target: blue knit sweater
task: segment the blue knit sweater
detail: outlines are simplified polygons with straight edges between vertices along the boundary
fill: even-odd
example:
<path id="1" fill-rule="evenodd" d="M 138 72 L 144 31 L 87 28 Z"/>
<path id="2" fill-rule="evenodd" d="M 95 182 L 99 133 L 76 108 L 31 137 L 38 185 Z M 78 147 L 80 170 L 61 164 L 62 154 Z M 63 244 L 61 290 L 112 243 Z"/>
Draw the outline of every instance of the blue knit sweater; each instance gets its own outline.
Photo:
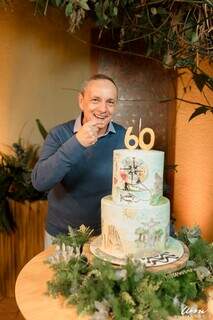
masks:
<path id="1" fill-rule="evenodd" d="M 96 144 L 87 148 L 83 147 L 77 140 L 73 129 L 75 121 L 73 120 L 56 127 L 50 131 L 45 141 L 39 160 L 33 170 L 32 175 L 32 182 L 34 187 L 40 191 L 48 191 L 48 212 L 46 224 L 46 229 L 48 233 L 54 236 L 60 233 L 67 233 L 69 224 L 74 228 L 76 228 L 83 224 L 90 226 L 95 230 L 96 234 L 100 233 L 100 220 L 101 214 L 100 210 L 101 198 L 106 195 L 111 193 L 112 183 L 112 162 L 113 150 L 124 148 L 124 143 L 125 129 L 120 125 L 113 123 L 116 133 L 110 132 L 106 135 L 98 139 Z"/>

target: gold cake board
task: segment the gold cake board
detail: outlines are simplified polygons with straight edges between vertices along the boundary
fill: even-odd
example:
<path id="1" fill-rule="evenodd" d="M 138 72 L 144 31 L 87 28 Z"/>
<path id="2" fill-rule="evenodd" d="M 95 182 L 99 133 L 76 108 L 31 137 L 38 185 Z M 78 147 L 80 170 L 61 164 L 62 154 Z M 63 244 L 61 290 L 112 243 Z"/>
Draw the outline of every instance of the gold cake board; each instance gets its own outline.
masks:
<path id="1" fill-rule="evenodd" d="M 168 272 L 166 273 L 176 272 L 184 268 L 186 265 L 189 258 L 189 250 L 187 246 L 183 243 L 181 241 L 181 244 L 183 248 L 183 252 L 180 258 L 177 260 L 173 262 L 169 262 L 162 265 L 154 266 L 146 266 L 146 270 L 152 272 Z M 84 253 L 87 257 L 90 262 L 93 260 L 94 256 L 95 256 L 103 260 L 110 262 L 114 265 L 118 267 L 122 267 L 125 263 L 119 263 L 119 259 L 115 257 L 111 257 L 106 254 L 98 248 L 98 244 L 100 237 L 101 236 L 97 237 L 94 237 L 90 242 L 85 245 L 84 249 Z M 176 241 L 180 243 L 180 241 L 176 240 Z"/>

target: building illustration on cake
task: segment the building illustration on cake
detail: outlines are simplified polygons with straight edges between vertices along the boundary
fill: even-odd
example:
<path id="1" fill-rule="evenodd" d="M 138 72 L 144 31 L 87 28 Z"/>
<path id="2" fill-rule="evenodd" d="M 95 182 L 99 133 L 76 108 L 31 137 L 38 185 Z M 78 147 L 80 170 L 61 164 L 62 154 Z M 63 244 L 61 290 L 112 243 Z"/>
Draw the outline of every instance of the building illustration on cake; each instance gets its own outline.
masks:
<path id="1" fill-rule="evenodd" d="M 91 245 L 91 249 L 94 254 L 106 260 L 111 262 L 124 264 L 128 257 L 139 259 L 148 265 L 159 265 L 176 261 L 182 256 L 184 251 L 181 243 L 170 236 L 170 200 L 163 196 L 163 180 L 164 158 L 164 152 L 155 150 L 142 150 L 136 149 L 132 150 L 124 149 L 113 151 L 113 165 L 112 194 L 102 198 L 101 203 L 101 220 L 102 234 L 95 243 Z"/>

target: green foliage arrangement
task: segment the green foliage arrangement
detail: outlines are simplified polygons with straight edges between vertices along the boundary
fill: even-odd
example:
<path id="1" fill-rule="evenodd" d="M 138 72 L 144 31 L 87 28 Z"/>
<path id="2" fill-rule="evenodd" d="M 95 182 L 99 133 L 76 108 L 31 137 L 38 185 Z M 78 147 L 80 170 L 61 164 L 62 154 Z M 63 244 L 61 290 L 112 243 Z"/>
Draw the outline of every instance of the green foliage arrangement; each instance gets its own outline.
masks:
<path id="1" fill-rule="evenodd" d="M 204 86 L 213 90 L 213 78 L 202 70 L 199 66 L 201 60 L 206 59 L 211 63 L 213 59 L 213 0 L 101 0 L 29 0 L 35 3 L 35 13 L 40 13 L 47 14 L 48 6 L 50 5 L 64 11 L 65 15 L 69 20 L 69 31 L 73 33 L 89 18 L 94 21 L 99 29 L 99 39 L 104 38 L 109 39 L 109 34 L 112 39 L 108 44 L 107 48 L 100 45 L 100 43 L 89 43 L 93 46 L 108 50 L 145 57 L 152 60 L 159 62 L 163 67 L 171 69 L 178 69 L 187 68 L 191 71 L 192 79 L 197 87 L 203 94 L 206 104 L 200 104 L 199 102 L 182 100 L 182 98 L 176 99 L 197 105 L 189 121 L 200 114 L 213 113 L 213 107 L 209 104 L 208 100 L 203 92 Z M 183 87 L 185 90 L 191 89 Z M 81 38 L 79 40 L 85 43 Z"/>
<path id="2" fill-rule="evenodd" d="M 94 258 L 92 264 L 88 262 L 87 258 L 81 251 L 82 241 L 76 246 L 78 237 L 85 240 L 89 238 L 91 234 L 91 230 L 83 226 L 76 233 L 72 230 L 67 236 L 64 236 L 64 244 L 61 238 L 56 239 L 56 254 L 48 258 L 47 262 L 54 271 L 54 276 L 52 280 L 48 282 L 48 293 L 54 297 L 61 295 L 65 297 L 68 303 L 77 305 L 78 312 L 82 314 L 89 313 L 92 320 L 106 320 L 110 317 L 116 320 L 159 320 L 166 319 L 170 315 L 180 315 L 182 311 L 187 305 L 187 300 L 195 300 L 204 296 L 204 289 L 213 284 L 213 246 L 202 239 L 198 228 L 191 229 L 183 228 L 177 236 L 188 245 L 190 252 L 190 259 L 186 267 L 181 271 L 174 273 L 152 273 L 145 270 L 144 265 L 139 262 L 129 259 L 127 264 L 121 268 L 115 268 L 110 263 Z"/>
<path id="3" fill-rule="evenodd" d="M 15 223 L 12 218 L 9 207 L 8 203 L 8 199 L 11 199 L 22 202 L 26 200 L 33 201 L 39 200 L 46 199 L 46 194 L 38 191 L 33 188 L 31 181 L 31 173 L 34 166 L 38 159 L 38 153 L 39 147 L 36 145 L 28 144 L 24 144 L 22 140 L 20 139 L 15 143 L 12 146 L 10 154 L 0 153 L 0 219 L 0 231 L 4 231 L 8 232 L 13 231 L 15 227 Z"/>

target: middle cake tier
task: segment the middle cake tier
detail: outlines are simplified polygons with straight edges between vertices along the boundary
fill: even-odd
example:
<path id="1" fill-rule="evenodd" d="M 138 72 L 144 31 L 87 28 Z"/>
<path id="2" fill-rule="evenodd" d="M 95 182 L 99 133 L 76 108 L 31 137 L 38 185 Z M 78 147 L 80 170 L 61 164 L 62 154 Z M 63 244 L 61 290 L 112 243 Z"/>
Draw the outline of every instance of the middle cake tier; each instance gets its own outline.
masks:
<path id="1" fill-rule="evenodd" d="M 157 254 L 165 250 L 170 231 L 170 203 L 168 199 L 162 196 L 157 205 L 151 205 L 145 202 L 132 206 L 116 203 L 112 200 L 112 196 L 105 196 L 101 202 L 101 214 L 102 236 L 102 240 L 101 249 L 108 254 L 123 259 L 129 255 L 133 255 L 136 257 L 149 256 Z"/>

